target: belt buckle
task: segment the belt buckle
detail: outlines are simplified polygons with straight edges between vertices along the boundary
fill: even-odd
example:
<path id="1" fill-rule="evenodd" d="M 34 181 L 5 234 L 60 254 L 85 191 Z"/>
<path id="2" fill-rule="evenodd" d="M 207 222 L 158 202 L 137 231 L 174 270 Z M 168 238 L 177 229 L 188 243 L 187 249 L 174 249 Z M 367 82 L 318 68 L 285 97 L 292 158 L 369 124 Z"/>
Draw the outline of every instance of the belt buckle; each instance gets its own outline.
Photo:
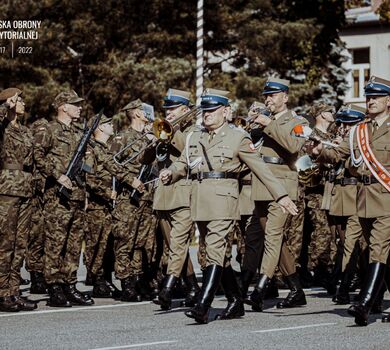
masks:
<path id="1" fill-rule="evenodd" d="M 200 183 L 203 179 L 203 172 L 198 172 L 197 175 L 197 179 Z"/>
<path id="2" fill-rule="evenodd" d="M 367 185 L 371 184 L 371 177 L 368 175 L 363 175 L 363 184 Z"/>

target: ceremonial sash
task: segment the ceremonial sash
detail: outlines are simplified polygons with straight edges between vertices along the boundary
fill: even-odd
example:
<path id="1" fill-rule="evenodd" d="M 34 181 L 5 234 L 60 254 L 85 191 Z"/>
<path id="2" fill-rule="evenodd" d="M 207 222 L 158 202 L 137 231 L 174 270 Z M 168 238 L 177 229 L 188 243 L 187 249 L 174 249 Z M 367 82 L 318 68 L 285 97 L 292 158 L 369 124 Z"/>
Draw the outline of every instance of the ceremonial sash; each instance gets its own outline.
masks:
<path id="1" fill-rule="evenodd" d="M 390 193 L 390 174 L 388 170 L 378 161 L 373 152 L 369 144 L 369 140 L 368 127 L 367 123 L 362 123 L 357 126 L 357 141 L 360 152 L 364 162 L 371 173 L 386 189 Z"/>

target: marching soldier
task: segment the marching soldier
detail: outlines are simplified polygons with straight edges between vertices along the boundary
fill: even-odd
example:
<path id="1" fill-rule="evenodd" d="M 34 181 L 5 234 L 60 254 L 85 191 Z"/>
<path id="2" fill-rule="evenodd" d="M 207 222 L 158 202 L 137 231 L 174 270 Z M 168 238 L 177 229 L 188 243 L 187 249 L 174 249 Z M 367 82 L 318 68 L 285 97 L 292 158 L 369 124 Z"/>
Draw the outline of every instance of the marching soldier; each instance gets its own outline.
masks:
<path id="1" fill-rule="evenodd" d="M 31 201 L 33 186 L 32 168 L 33 156 L 33 144 L 32 135 L 27 127 L 21 125 L 19 119 L 24 115 L 25 105 L 21 95 L 22 91 L 16 88 L 9 88 L 0 92 L 0 140 L 0 259 L 0 311 L 12 312 L 21 310 L 30 311 L 36 308 L 36 304 L 21 298 L 19 289 L 20 283 L 20 270 L 23 264 L 31 220 Z"/>
<path id="2" fill-rule="evenodd" d="M 44 243 L 45 239 L 44 234 L 44 200 L 45 178 L 35 167 L 33 172 L 34 184 L 34 191 L 31 205 L 32 207 L 31 228 L 29 234 L 26 258 L 26 268 L 30 273 L 31 279 L 30 294 L 47 294 L 47 287 L 44 276 Z M 40 137 L 39 133 L 46 130 L 48 122 L 45 118 L 40 118 L 31 125 L 31 128 L 34 140 L 34 144 L 36 143 L 35 138 Z"/>
<path id="3" fill-rule="evenodd" d="M 306 206 L 313 228 L 308 249 L 308 270 L 312 272 L 315 280 L 326 288 L 332 296 L 335 292 L 335 283 L 330 283 L 330 278 L 334 260 L 335 239 L 332 235 L 329 224 L 327 211 L 322 206 L 324 191 L 324 177 L 331 168 L 321 165 L 316 173 L 312 175 L 310 180 L 305 187 L 305 194 Z M 312 134 L 322 140 L 330 141 L 334 135 L 329 130 L 330 125 L 334 122 L 334 107 L 321 103 L 313 105 L 310 110 L 310 114 L 315 120 L 315 124 Z"/>
<path id="4" fill-rule="evenodd" d="M 102 298 L 116 297 L 115 290 L 112 290 L 111 281 L 106 281 L 103 261 L 107 246 L 107 242 L 112 228 L 112 217 L 111 213 L 113 204 L 116 199 L 116 192 L 112 185 L 112 180 L 113 176 L 120 176 L 119 172 L 112 159 L 112 155 L 109 151 L 109 138 L 114 134 L 112 118 L 103 115 L 98 126 L 94 132 L 94 170 L 92 174 L 87 174 L 88 204 L 86 214 L 87 228 L 85 234 L 85 258 L 87 270 L 92 278 L 93 289 L 92 296 Z M 115 170 L 117 172 L 112 174 Z"/>
<path id="5" fill-rule="evenodd" d="M 116 157 L 127 172 L 126 179 L 117 178 L 117 196 L 115 208 L 112 213 L 113 217 L 113 228 L 115 259 L 115 275 L 121 282 L 122 294 L 121 301 L 141 301 L 140 280 L 142 273 L 142 261 L 139 254 L 142 247 L 139 243 L 148 234 L 149 230 L 155 230 L 156 220 L 146 208 L 150 205 L 151 194 L 145 191 L 145 185 L 138 179 L 142 165 L 151 164 L 154 158 L 147 152 L 140 152 L 148 133 L 145 128 L 149 122 L 145 109 L 146 105 L 138 98 L 126 105 L 123 109 L 131 122 L 130 127 L 113 138 L 110 150 L 113 154 L 120 152 Z M 141 198 L 137 204 L 130 198 L 135 194 L 134 189 Z M 135 158 L 130 162 L 126 162 L 129 156 Z M 125 146 L 131 144 L 125 151 Z"/>
<path id="6" fill-rule="evenodd" d="M 169 248 L 169 253 L 167 273 L 157 300 L 155 302 L 161 305 L 161 309 L 170 309 L 171 305 L 173 288 L 182 275 L 186 285 L 187 293 L 184 306 L 194 306 L 199 289 L 189 254 L 189 246 L 193 230 L 193 222 L 191 218 L 190 207 L 191 179 L 182 179 L 173 184 L 165 186 L 160 183 L 156 190 L 154 197 L 153 208 L 157 211 L 162 224 L 165 242 Z M 190 109 L 190 92 L 174 89 L 169 89 L 164 99 L 164 107 L 166 115 L 166 120 L 171 123 L 175 123 L 180 118 L 187 113 L 190 118 L 178 124 L 175 128 L 173 139 L 167 147 L 167 149 L 160 154 L 158 146 L 156 150 L 157 154 L 157 163 L 160 170 L 168 168 L 182 153 L 185 143 L 186 136 L 193 123 L 195 115 Z"/>
<path id="7" fill-rule="evenodd" d="M 68 307 L 74 305 L 93 305 L 93 300 L 87 295 L 82 293 L 76 288 L 78 268 L 84 230 L 85 185 L 79 182 L 71 181 L 65 174 L 67 168 L 81 138 L 81 133 L 71 125 L 80 119 L 81 108 L 80 104 L 83 100 L 73 90 L 57 94 L 53 104 L 57 114 L 55 119 L 39 132 L 35 139 L 34 155 L 38 171 L 46 177 L 46 182 L 44 198 L 45 204 L 44 210 L 45 220 L 45 249 L 44 272 L 49 291 L 49 297 L 48 305 L 54 307 Z M 59 193 L 60 185 L 71 191 L 69 199 Z"/>
<path id="8" fill-rule="evenodd" d="M 192 179 L 191 197 L 191 211 L 192 219 L 197 223 L 201 236 L 205 238 L 207 266 L 204 271 L 202 288 L 197 305 L 184 314 L 200 323 L 207 323 L 209 310 L 220 281 L 226 261 L 227 237 L 232 230 L 234 221 L 239 219 L 238 204 L 238 176 L 244 163 L 251 169 L 255 177 L 261 180 L 267 187 L 273 199 L 281 206 L 281 210 L 295 214 L 295 206 L 288 196 L 286 191 L 264 163 L 258 156 L 250 138 L 247 133 L 227 124 L 228 112 L 227 108 L 229 101 L 225 91 L 206 89 L 202 97 L 201 106 L 203 113 L 203 127 L 196 129 L 187 136 L 184 151 L 180 158 L 167 169 L 160 172 L 160 179 L 165 184 L 176 181 L 181 178 L 187 177 Z M 233 317 L 241 317 L 244 313 L 240 292 L 233 271 L 230 267 L 224 277 L 225 281 L 222 285 L 229 289 L 224 292 L 235 296 L 236 301 L 241 299 L 240 304 L 236 303 Z M 223 315 L 231 311 L 231 306 L 228 298 L 228 307 L 223 311 Z"/>
<path id="9" fill-rule="evenodd" d="M 248 300 L 254 311 L 262 311 L 263 301 L 268 286 L 277 266 L 285 277 L 291 290 L 286 299 L 276 304 L 278 308 L 292 307 L 306 304 L 306 299 L 297 274 L 294 258 L 287 245 L 284 233 L 289 213 L 282 211 L 270 192 L 258 178 L 252 178 L 252 197 L 255 201 L 255 208 L 254 215 L 261 224 L 261 233 L 264 237 L 264 253 L 260 271 L 260 280 Z M 275 78 L 269 78 L 266 83 L 263 92 L 267 109 L 272 113 L 270 117 L 260 116 L 256 119 L 263 126 L 263 142 L 259 152 L 261 157 L 271 170 L 274 177 L 281 182 L 292 200 L 297 200 L 298 180 L 295 164 L 298 154 L 305 142 L 293 136 L 294 126 L 307 124 L 307 121 L 287 108 L 289 81 Z"/>
<path id="10" fill-rule="evenodd" d="M 349 291 L 350 284 L 356 267 L 359 250 L 359 241 L 362 235 L 362 230 L 356 212 L 356 199 L 358 179 L 346 168 L 344 160 L 336 165 L 336 169 L 334 177 L 332 180 L 333 187 L 331 191 L 329 214 L 330 216 L 331 228 L 335 230 L 339 239 L 338 246 L 338 250 L 342 250 L 341 282 L 333 299 L 337 304 L 350 304 Z M 348 105 L 342 107 L 336 114 L 335 122 L 339 125 L 338 133 L 341 139 L 348 135 L 352 126 L 364 120 L 366 109 L 355 105 Z"/>
<path id="11" fill-rule="evenodd" d="M 365 236 L 369 241 L 369 265 L 368 278 L 360 294 L 360 301 L 348 309 L 348 313 L 354 317 L 357 325 L 364 326 L 368 325 L 368 317 L 376 298 L 382 287 L 387 266 L 386 265 L 389 254 L 390 246 L 388 235 L 390 228 L 390 174 L 389 170 L 390 164 L 389 152 L 390 136 L 389 130 L 390 120 L 390 81 L 373 76 L 365 87 L 367 114 L 367 119 L 352 129 L 349 136 L 337 148 L 327 149 L 320 143 L 314 145 L 311 151 L 313 155 L 318 156 L 317 161 L 336 163 L 342 159 L 350 158 L 350 169 L 357 174 L 358 180 L 357 203 L 357 214 Z M 390 319 L 385 316 L 384 321 Z"/>

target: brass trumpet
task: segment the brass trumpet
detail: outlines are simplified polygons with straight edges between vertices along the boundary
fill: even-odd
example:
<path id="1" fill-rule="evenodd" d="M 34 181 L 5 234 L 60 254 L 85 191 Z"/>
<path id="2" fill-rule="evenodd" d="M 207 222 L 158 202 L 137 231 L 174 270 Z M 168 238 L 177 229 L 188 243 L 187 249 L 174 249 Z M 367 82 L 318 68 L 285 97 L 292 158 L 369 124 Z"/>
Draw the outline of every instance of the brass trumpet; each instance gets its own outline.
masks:
<path id="1" fill-rule="evenodd" d="M 151 133 L 145 133 L 124 147 L 118 152 L 113 156 L 114 161 L 119 165 L 123 166 L 137 158 L 139 155 L 147 149 L 154 146 L 157 143 L 170 143 L 174 136 L 176 126 L 177 127 L 182 128 L 192 123 L 194 118 L 200 109 L 200 107 L 193 107 L 190 111 L 186 112 L 171 123 L 164 119 L 160 118 L 156 118 L 153 123 L 152 132 L 156 139 L 149 142 L 143 147 L 138 151 L 135 152 L 129 157 L 123 161 L 120 161 L 120 157 L 124 154 L 125 151 L 144 138 L 151 134 Z"/>

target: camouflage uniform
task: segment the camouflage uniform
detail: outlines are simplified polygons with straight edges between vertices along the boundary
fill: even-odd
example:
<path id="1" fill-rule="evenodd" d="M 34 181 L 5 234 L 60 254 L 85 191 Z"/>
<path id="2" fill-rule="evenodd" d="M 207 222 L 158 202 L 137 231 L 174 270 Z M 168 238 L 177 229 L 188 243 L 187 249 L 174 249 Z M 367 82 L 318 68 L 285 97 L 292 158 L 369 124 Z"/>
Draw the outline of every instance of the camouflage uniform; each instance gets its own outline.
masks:
<path id="1" fill-rule="evenodd" d="M 313 230 L 310 243 L 308 249 L 309 258 L 308 265 L 308 269 L 312 271 L 319 267 L 330 267 L 333 265 L 336 252 L 335 238 L 329 226 L 327 213 L 325 210 L 321 209 L 322 205 L 324 191 L 324 187 L 321 183 L 317 186 L 306 189 L 306 204 L 311 222 L 313 226 Z M 329 134 L 323 132 L 316 128 L 313 128 L 313 135 L 317 136 L 321 139 L 330 139 Z M 318 177 L 322 177 L 321 173 Z"/>
<path id="2" fill-rule="evenodd" d="M 151 194 L 146 191 L 140 199 L 139 207 L 131 202 L 129 198 L 134 189 L 129 185 L 132 181 L 122 182 L 118 184 L 118 194 L 116 206 L 113 212 L 113 234 L 115 238 L 115 273 L 117 278 L 122 280 L 138 274 L 143 271 L 140 262 L 140 251 L 144 247 L 145 241 L 145 234 L 141 230 L 146 228 L 146 236 L 148 236 L 149 230 L 156 227 L 156 221 L 150 210 L 146 210 L 146 206 L 151 205 Z M 115 153 L 140 136 L 140 133 L 130 128 L 129 129 L 117 135 L 112 142 L 111 152 Z M 126 164 L 128 175 L 131 179 L 138 176 L 143 161 L 148 162 L 145 156 L 138 162 L 136 161 Z M 142 147 L 142 140 L 134 144 L 128 154 L 122 154 L 124 159 L 136 152 Z M 132 261 L 135 253 L 136 261 Z"/>
<path id="3" fill-rule="evenodd" d="M 0 160 L 0 298 L 19 295 L 20 275 L 20 270 L 23 264 L 31 218 L 31 212 L 32 182 L 33 142 L 31 133 L 27 127 L 20 125 L 18 127 L 11 124 L 6 116 L 8 111 L 7 107 L 1 105 L 0 110 L 0 143 L 1 147 Z"/>
<path id="4" fill-rule="evenodd" d="M 35 169 L 34 172 L 34 191 L 31 205 L 32 207 L 31 228 L 29 234 L 26 258 L 26 269 L 30 272 L 38 272 L 43 274 L 44 270 L 44 218 L 43 210 L 44 206 L 43 197 L 45 185 L 45 179 L 40 172 Z M 34 139 L 34 143 L 36 143 L 35 138 L 39 130 L 44 131 L 48 123 L 47 119 L 41 118 L 34 122 L 31 126 Z"/>
<path id="5" fill-rule="evenodd" d="M 67 284 L 73 284 L 77 282 L 77 273 L 84 229 L 84 216 L 85 188 L 78 186 L 76 182 L 73 183 L 73 189 L 69 200 L 58 195 L 59 186 L 57 182 L 61 175 L 66 173 L 67 167 L 81 137 L 81 133 L 72 126 L 68 126 L 56 119 L 52 121 L 42 130 L 37 132 L 34 154 L 38 170 L 46 177 L 46 187 L 44 197 L 45 205 L 44 209 L 45 221 L 45 278 L 48 284 L 62 283 Z"/>

